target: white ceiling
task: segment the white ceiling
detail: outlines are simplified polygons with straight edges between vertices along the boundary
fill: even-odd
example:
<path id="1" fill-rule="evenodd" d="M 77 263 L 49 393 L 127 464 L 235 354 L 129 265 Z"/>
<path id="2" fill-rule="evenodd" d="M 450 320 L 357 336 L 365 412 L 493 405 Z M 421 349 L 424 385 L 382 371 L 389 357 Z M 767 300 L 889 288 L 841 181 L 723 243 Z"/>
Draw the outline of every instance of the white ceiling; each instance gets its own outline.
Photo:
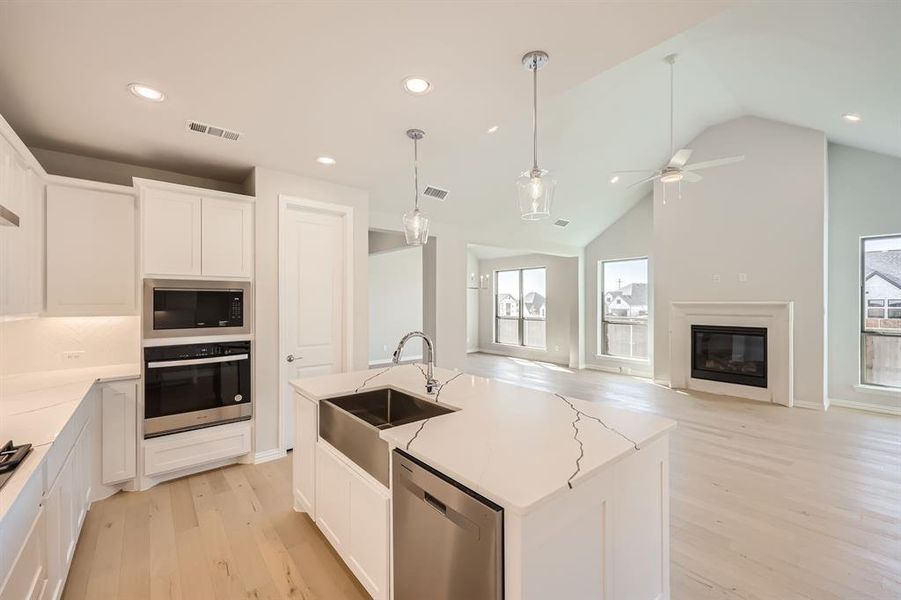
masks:
<path id="1" fill-rule="evenodd" d="M 424 200 L 424 208 L 436 220 L 466 227 L 470 241 L 538 250 L 549 245 L 583 246 L 650 190 L 608 184 L 611 170 L 659 166 L 667 157 L 667 70 L 660 58 L 672 50 L 680 53 L 677 75 L 677 145 L 685 144 L 707 126 L 746 113 L 821 129 L 834 141 L 901 156 L 901 41 L 901 3 L 741 3 L 724 10 L 725 3 L 691 2 L 624 3 L 374 2 L 348 3 L 0 3 L 0 111 L 30 145 L 236 181 L 256 164 L 369 189 L 375 210 L 401 213 L 411 203 L 410 144 L 403 132 L 414 125 L 428 132 L 421 146 L 422 180 L 452 190 L 446 203 Z M 515 214 L 513 180 L 530 162 L 530 77 L 519 64 L 521 54 L 537 47 L 549 51 L 552 61 L 541 73 L 541 163 L 559 178 L 555 215 L 573 221 L 565 230 L 546 223 L 521 223 Z M 245 139 L 232 143 L 184 132 L 187 118 L 241 130 Z M 169 97 L 162 105 L 138 101 L 124 89 L 131 80 L 159 86 Z M 403 93 L 400 80 L 410 73 L 429 77 L 434 92 L 418 98 Z M 849 111 L 862 113 L 864 121 L 852 126 L 839 117 Z M 321 154 L 335 156 L 339 165 L 329 168 L 313 162 Z M 484 131 L 497 123 L 501 128 L 491 136 Z"/>

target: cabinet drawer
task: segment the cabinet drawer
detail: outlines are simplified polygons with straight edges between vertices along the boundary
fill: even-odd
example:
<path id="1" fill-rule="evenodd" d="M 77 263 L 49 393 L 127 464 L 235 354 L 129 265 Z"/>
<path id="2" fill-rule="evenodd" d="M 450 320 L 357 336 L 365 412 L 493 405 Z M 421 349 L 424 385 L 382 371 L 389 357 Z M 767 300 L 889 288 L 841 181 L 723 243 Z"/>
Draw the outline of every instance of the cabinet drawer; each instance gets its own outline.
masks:
<path id="1" fill-rule="evenodd" d="M 144 441 L 144 474 L 150 476 L 159 475 L 193 467 L 224 459 L 238 457 L 251 451 L 251 426 L 249 422 L 243 422 L 165 436 Z"/>

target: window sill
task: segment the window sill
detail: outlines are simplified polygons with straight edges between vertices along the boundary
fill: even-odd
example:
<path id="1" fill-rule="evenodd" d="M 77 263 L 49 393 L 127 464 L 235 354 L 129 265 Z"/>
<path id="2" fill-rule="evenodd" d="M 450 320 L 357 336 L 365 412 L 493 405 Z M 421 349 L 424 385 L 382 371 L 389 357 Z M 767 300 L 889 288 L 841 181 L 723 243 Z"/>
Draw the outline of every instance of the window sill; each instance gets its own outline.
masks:
<path id="1" fill-rule="evenodd" d="M 537 347 L 524 345 L 520 344 L 510 343 L 497 342 L 493 342 L 494 345 L 502 346 L 512 348 L 519 348 L 538 351 L 547 352 L 547 347 Z"/>
<path id="2" fill-rule="evenodd" d="M 871 393 L 888 396 L 901 398 L 901 388 L 894 388 L 864 384 L 856 384 L 853 386 L 856 391 L 867 393 Z"/>

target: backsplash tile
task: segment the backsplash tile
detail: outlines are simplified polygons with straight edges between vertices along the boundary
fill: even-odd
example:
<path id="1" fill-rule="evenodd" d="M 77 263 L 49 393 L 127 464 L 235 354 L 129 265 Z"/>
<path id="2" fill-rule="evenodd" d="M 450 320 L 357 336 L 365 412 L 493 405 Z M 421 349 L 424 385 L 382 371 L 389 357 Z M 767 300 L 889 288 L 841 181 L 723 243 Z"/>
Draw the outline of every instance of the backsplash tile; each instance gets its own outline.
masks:
<path id="1" fill-rule="evenodd" d="M 0 322 L 0 376 L 48 370 L 88 367 L 121 363 L 137 363 L 140 359 L 140 318 L 136 316 L 117 316 L 113 317 L 49 317 Z M 77 359 L 64 359 L 64 352 L 80 353 Z"/>

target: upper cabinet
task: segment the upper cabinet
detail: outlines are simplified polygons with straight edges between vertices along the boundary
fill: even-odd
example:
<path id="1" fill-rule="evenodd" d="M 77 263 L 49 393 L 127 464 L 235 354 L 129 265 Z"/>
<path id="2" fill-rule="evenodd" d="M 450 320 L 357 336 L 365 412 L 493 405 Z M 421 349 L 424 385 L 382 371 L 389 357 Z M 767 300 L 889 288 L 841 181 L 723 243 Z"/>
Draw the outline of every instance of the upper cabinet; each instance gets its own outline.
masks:
<path id="1" fill-rule="evenodd" d="M 135 197 L 129 188 L 58 178 L 50 178 L 55 181 L 47 186 L 46 226 L 47 240 L 47 315 L 124 315 L 137 313 L 136 242 L 136 218 Z"/>
<path id="2" fill-rule="evenodd" d="M 18 217 L 18 226 L 10 224 L 0 218 L 0 316 L 37 315 L 43 309 L 43 294 L 44 186 L 41 173 L 35 171 L 40 168 L 16 137 L 15 141 L 22 148 L 18 151 L 7 138 L 15 135 L 0 117 L 0 205 Z"/>
<path id="3" fill-rule="evenodd" d="M 253 271 L 253 197 L 136 179 L 135 183 L 140 190 L 141 214 L 142 264 L 144 277 L 190 277 L 202 279 L 251 279 Z"/>

